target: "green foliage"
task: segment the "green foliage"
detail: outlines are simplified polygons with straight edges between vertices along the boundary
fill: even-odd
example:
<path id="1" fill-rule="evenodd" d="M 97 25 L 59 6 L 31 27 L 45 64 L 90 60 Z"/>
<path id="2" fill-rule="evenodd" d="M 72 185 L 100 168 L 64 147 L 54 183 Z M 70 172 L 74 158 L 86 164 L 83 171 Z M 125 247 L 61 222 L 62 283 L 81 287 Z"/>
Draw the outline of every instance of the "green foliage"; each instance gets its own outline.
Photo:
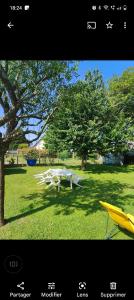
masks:
<path id="1" fill-rule="evenodd" d="M 79 155 L 83 162 L 87 160 L 89 151 L 93 153 L 102 142 L 101 134 L 102 128 L 105 122 L 104 117 L 104 113 L 106 116 L 107 108 L 107 99 L 105 93 L 104 85 L 101 74 L 97 71 L 93 71 L 86 74 L 85 80 L 79 81 L 75 84 L 73 84 L 63 90 L 61 97 L 58 104 L 58 111 L 56 112 L 45 138 L 47 139 L 49 145 L 55 145 L 59 149 L 71 150 L 71 149 Z"/>
<path id="2" fill-rule="evenodd" d="M 25 146 L 26 148 L 28 144 L 27 143 L 25 136 L 23 136 L 23 132 L 21 129 L 20 133 L 22 136 L 21 137 L 14 140 L 9 144 L 9 150 L 17 150 L 19 147 L 19 145 L 24 144 L 25 144 Z"/>
<path id="3" fill-rule="evenodd" d="M 45 157 L 49 154 L 48 153 L 47 149 L 38 149 L 39 156 L 41 157 Z"/>
<path id="4" fill-rule="evenodd" d="M 72 149 L 82 160 L 82 164 L 84 165 L 88 158 L 89 154 L 96 152 L 104 155 L 105 154 L 110 152 L 117 153 L 127 151 L 128 147 L 128 141 L 133 139 L 133 134 L 134 130 L 130 114 L 126 113 L 125 105 L 125 99 L 131 99 L 131 103 L 132 105 L 133 81 L 134 73 L 130 70 L 123 74 L 121 78 L 115 78 L 110 82 L 107 91 L 104 85 L 101 74 L 96 69 L 92 72 L 88 72 L 83 81 L 78 81 L 62 90 L 61 96 L 58 102 L 58 109 L 55 113 L 47 132 L 45 138 L 47 142 L 47 147 L 53 147 L 59 151 Z M 127 88 L 124 89 L 124 80 L 126 83 Z M 123 94 L 125 98 L 123 101 Z"/>
<path id="5" fill-rule="evenodd" d="M 15 164 L 15 160 L 12 156 L 9 161 L 9 165 L 13 166 Z"/>
<path id="6" fill-rule="evenodd" d="M 57 153 L 59 149 L 59 147 L 56 131 L 54 130 L 54 126 L 51 124 L 50 123 L 49 130 L 46 131 L 44 139 L 45 142 L 45 146 L 49 153 L 55 153 L 55 152 Z"/>
<path id="7" fill-rule="evenodd" d="M 124 71 L 122 75 L 118 77 L 117 76 L 112 78 L 109 82 L 109 96 L 114 109 L 117 113 L 121 112 L 124 113 L 125 117 L 129 117 L 133 119 L 131 120 L 133 123 L 134 111 L 134 67 L 131 67 Z"/>
<path id="8" fill-rule="evenodd" d="M 26 143 L 23 143 L 18 145 L 18 149 L 25 149 L 29 147 L 30 146 Z"/>
<path id="9" fill-rule="evenodd" d="M 63 151 L 58 154 L 59 159 L 63 160 L 63 161 L 69 158 L 70 158 L 70 153 L 66 150 Z"/>
<path id="10" fill-rule="evenodd" d="M 27 153 L 24 154 L 25 159 L 28 160 L 29 159 L 33 159 L 37 160 L 39 156 L 39 153 L 37 149 L 32 148 L 28 150 Z"/>
<path id="11" fill-rule="evenodd" d="M 9 146 L 9 150 L 17 150 L 18 148 L 18 144 L 15 140 L 15 142 L 12 142 Z"/>
<path id="12" fill-rule="evenodd" d="M 19 61 L 0 61 L 0 96 L 2 99 L 0 103 L 0 107 L 2 107 L 2 118 L 0 118 L 0 126 L 4 127 L 4 137 L 7 148 L 11 142 L 25 136 L 27 140 L 35 140 L 46 126 L 55 108 L 55 102 L 60 93 L 61 88 L 66 86 L 74 74 L 75 77 L 77 68 L 73 61 L 54 61 L 50 60 L 44 61 L 37 61 L 33 60 L 25 61 L 17 60 Z M 14 113 L 11 112 L 14 110 L 14 104 L 16 108 Z M 4 118 L 5 113 L 6 112 L 7 119 Z"/>
<path id="13" fill-rule="evenodd" d="M 109 123 L 111 127 L 111 132 L 109 129 L 109 136 L 108 134 L 109 141 L 111 141 L 113 145 L 113 152 L 119 153 L 120 152 L 124 152 L 128 150 L 128 141 L 133 141 L 134 139 L 134 68 L 129 68 L 120 76 L 115 76 L 109 81 L 108 94 L 109 101 L 110 105 L 109 118 Z M 108 143 L 109 147 L 110 143 Z"/>

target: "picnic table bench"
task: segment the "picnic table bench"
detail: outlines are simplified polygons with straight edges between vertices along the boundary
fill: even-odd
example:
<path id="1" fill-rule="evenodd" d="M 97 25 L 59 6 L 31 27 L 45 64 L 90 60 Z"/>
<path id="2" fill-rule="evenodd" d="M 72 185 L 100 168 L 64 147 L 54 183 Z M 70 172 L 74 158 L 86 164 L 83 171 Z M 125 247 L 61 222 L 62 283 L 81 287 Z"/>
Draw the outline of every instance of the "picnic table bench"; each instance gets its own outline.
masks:
<path id="1" fill-rule="evenodd" d="M 34 175 L 39 180 L 38 184 L 40 184 L 49 183 L 49 187 L 58 186 L 58 191 L 60 191 L 62 177 L 66 177 L 66 179 L 70 181 L 70 186 L 71 190 L 73 188 L 73 184 L 78 185 L 76 186 L 82 187 L 79 183 L 79 182 L 81 178 L 73 172 L 69 170 L 65 169 L 50 169 L 42 173 Z"/>

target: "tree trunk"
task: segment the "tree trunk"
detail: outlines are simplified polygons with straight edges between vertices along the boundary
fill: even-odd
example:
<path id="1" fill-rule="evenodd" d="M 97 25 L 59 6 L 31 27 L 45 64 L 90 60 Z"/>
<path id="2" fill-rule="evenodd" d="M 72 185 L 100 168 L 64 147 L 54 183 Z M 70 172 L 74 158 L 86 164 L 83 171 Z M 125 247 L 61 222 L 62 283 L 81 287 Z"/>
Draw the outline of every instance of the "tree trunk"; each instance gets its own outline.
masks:
<path id="1" fill-rule="evenodd" d="M 5 224 L 4 217 L 4 192 L 5 188 L 4 175 L 4 154 L 0 154 L 0 226 L 3 226 Z"/>
<path id="2" fill-rule="evenodd" d="M 82 156 L 81 166 L 81 170 L 85 170 L 86 168 L 87 160 L 87 156 L 85 155 Z"/>

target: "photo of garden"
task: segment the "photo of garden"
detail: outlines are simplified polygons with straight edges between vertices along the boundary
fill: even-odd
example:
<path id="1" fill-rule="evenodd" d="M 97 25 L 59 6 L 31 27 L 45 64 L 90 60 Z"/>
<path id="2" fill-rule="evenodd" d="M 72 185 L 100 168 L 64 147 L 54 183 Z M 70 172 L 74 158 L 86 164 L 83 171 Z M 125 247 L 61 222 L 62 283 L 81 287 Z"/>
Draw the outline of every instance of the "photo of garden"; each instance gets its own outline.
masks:
<path id="1" fill-rule="evenodd" d="M 87 61 L 41 60 L 0 60 L 0 67 L 0 240 L 103 240 L 107 239 L 124 240 L 134 240 L 134 235 L 134 61 L 98 61 L 91 60 Z"/>

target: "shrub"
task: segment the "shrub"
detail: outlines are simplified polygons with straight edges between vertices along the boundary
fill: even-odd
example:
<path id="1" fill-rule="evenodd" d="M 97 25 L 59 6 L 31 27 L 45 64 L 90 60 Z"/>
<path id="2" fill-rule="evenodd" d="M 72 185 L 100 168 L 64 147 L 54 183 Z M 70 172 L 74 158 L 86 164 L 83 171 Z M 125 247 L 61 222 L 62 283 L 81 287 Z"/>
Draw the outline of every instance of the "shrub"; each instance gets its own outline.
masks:
<path id="1" fill-rule="evenodd" d="M 60 159 L 64 161 L 64 160 L 69 158 L 70 157 L 70 153 L 66 150 L 65 150 L 61 152 L 60 152 L 58 156 L 59 158 Z"/>
<path id="2" fill-rule="evenodd" d="M 12 166 L 15 164 L 15 160 L 12 156 L 9 161 L 9 165 Z"/>
<path id="3" fill-rule="evenodd" d="M 22 143 L 18 145 L 18 149 L 27 149 L 29 147 L 27 143 Z"/>
<path id="4" fill-rule="evenodd" d="M 40 157 L 44 157 L 43 158 L 47 156 L 48 154 L 48 150 L 46 149 L 39 149 L 38 152 Z"/>
<path id="5" fill-rule="evenodd" d="M 39 153 L 37 149 L 33 148 L 32 148 L 28 150 L 27 153 L 24 154 L 24 156 L 26 160 L 31 159 L 37 160 L 39 156 Z"/>

